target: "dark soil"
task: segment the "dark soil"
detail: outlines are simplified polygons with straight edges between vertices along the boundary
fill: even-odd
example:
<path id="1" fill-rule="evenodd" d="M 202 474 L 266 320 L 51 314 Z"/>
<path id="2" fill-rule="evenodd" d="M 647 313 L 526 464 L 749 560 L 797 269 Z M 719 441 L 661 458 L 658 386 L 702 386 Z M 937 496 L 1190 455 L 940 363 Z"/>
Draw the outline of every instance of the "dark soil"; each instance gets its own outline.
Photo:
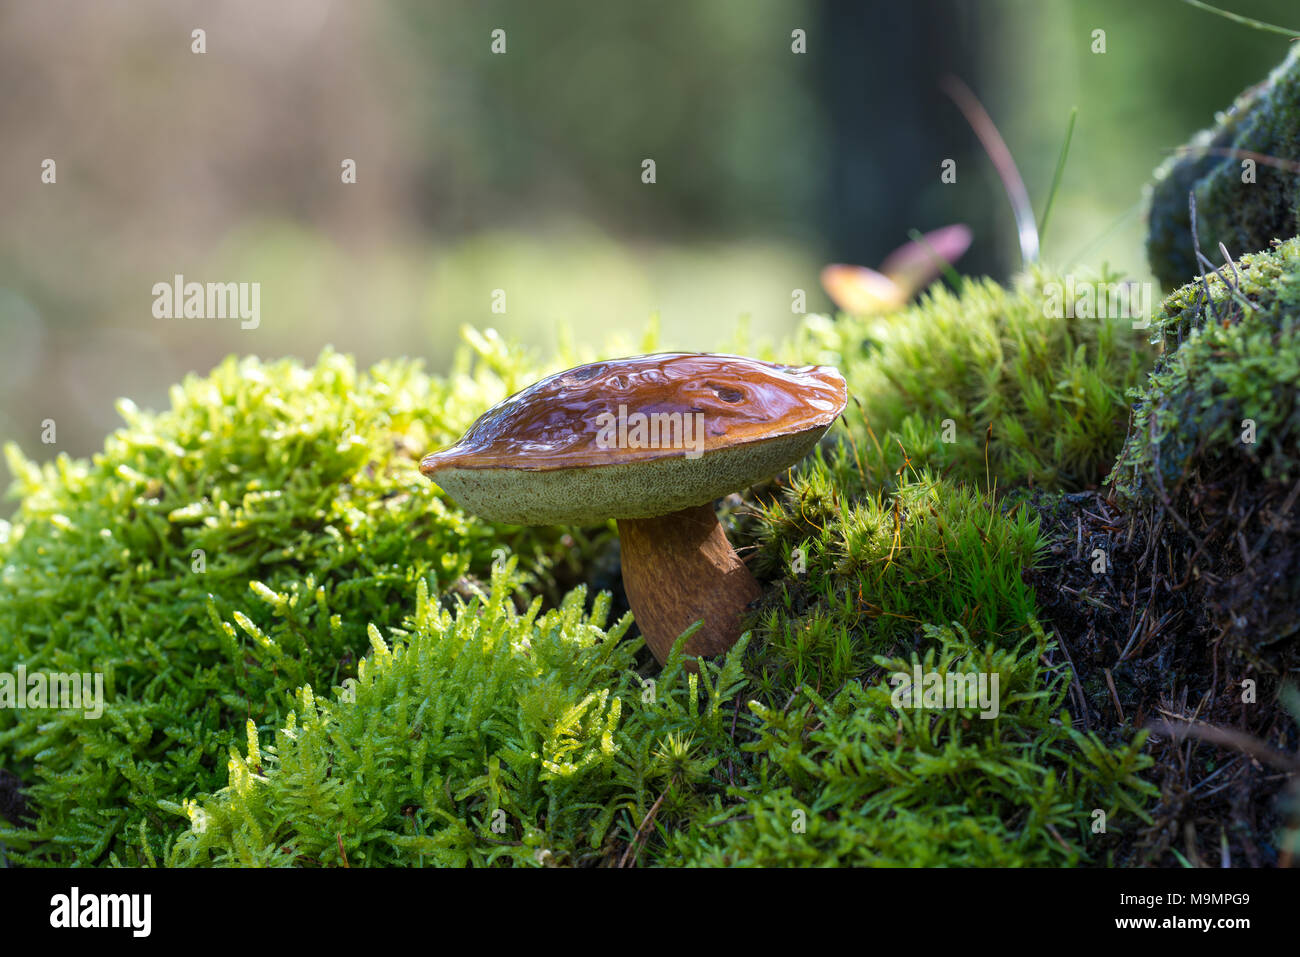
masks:
<path id="1" fill-rule="evenodd" d="M 15 826 L 25 826 L 29 819 L 28 807 L 22 788 L 22 782 L 15 774 L 0 768 L 0 816 Z"/>
<path id="2" fill-rule="evenodd" d="M 1219 483 L 1198 482 L 1195 493 L 1126 511 L 1100 491 L 1061 495 L 1029 492 L 1028 503 L 1038 511 L 1049 551 L 1024 577 L 1036 590 L 1042 614 L 1076 677 L 1067 699 L 1075 726 L 1113 742 L 1149 728 L 1146 748 L 1156 763 L 1146 774 L 1162 791 L 1152 824 L 1141 829 L 1116 856 L 1115 864 L 1146 866 L 1290 866 L 1291 858 L 1278 844 L 1284 830 L 1300 828 L 1300 766 L 1296 720 L 1278 701 L 1284 678 L 1294 687 L 1300 674 L 1300 533 L 1294 490 L 1239 474 Z M 1105 571 L 1094 571 L 1097 548 L 1105 555 Z"/>

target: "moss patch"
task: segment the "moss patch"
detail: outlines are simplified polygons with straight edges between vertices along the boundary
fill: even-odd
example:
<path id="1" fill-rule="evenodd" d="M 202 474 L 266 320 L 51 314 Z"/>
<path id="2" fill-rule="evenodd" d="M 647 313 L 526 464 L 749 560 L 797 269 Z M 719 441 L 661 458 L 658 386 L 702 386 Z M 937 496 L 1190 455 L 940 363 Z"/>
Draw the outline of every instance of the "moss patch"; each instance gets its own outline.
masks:
<path id="1" fill-rule="evenodd" d="M 263 745 L 266 728 L 249 723 L 246 746 L 231 750 L 229 785 L 209 800 L 185 806 L 193 827 L 170 849 L 170 863 L 331 864 L 640 864 L 1055 864 L 1110 860 L 1118 836 L 1140 826 L 1151 787 L 1140 780 L 1142 738 L 1112 748 L 1071 728 L 1051 642 L 1034 620 L 1011 553 L 1002 559 L 1011 576 L 986 585 L 980 526 L 996 541 L 1034 549 L 1033 524 L 927 479 L 900 492 L 907 559 L 891 572 L 888 538 L 853 545 L 858 564 L 818 560 L 820 587 L 851 602 L 859 585 L 883 569 L 898 592 L 889 617 L 858 613 L 832 623 L 830 645 L 844 648 L 839 671 L 790 666 L 773 669 L 774 649 L 758 634 L 691 677 L 674 657 L 663 671 L 635 668 L 634 645 L 617 641 L 626 624 L 604 632 L 605 602 L 584 615 L 582 591 L 542 617 L 538 600 L 522 615 L 509 600 L 512 568 L 495 575 L 491 591 L 449 612 L 439 611 L 423 589 L 410 625 L 387 636 L 371 631 L 372 650 L 353 689 L 337 688 L 326 701 L 304 688 L 291 715 Z M 992 720 L 973 706 L 935 712 L 894 707 L 891 675 L 917 667 L 939 673 L 999 674 L 1001 710 Z M 916 553 L 936 545 L 946 546 L 949 571 L 929 588 L 900 589 L 924 560 Z M 776 615 L 777 630 L 796 639 L 815 616 Z M 985 588 L 992 613 L 969 615 L 963 596 Z M 829 529 L 838 548 L 857 542 L 854 518 Z M 930 625 L 922 616 L 952 608 L 970 624 Z M 815 463 L 786 500 L 797 508 L 799 484 L 826 480 Z M 1107 815 L 1106 833 L 1093 833 L 1098 809 Z"/>
<path id="2" fill-rule="evenodd" d="M 884 320 L 812 320 L 778 358 L 838 364 L 862 405 L 792 477 L 729 499 L 723 519 L 767 587 L 749 642 L 691 677 L 674 660 L 660 673 L 625 622 L 606 628 L 611 601 L 586 587 L 617 585 L 610 530 L 493 527 L 461 512 L 417 474 L 418 456 L 455 438 L 481 410 L 547 372 L 496 339 L 479 336 L 448 379 L 427 378 L 411 363 L 385 363 L 364 374 L 329 352 L 313 367 L 235 359 L 176 388 L 171 409 L 155 416 L 124 407 L 127 424 L 93 461 L 34 466 L 10 451 L 21 510 L 0 540 L 0 628 L 16 637 L 0 647 L 0 668 L 105 672 L 109 706 L 99 722 L 71 713 L 0 712 L 0 764 L 20 778 L 32 820 L 0 831 L 15 863 L 365 865 L 393 864 L 848 863 L 1056 864 L 1113 861 L 1117 836 L 1141 825 L 1149 799 L 1139 734 L 1098 739 L 1073 729 L 1059 654 L 1020 572 L 1042 552 L 1035 516 L 994 492 L 994 487 L 1095 485 L 1124 434 L 1123 394 L 1147 365 L 1127 319 L 1064 318 L 1049 307 L 1051 276 L 1033 275 L 1007 291 L 987 281 L 931 291 L 918 307 Z M 916 664 L 943 674 L 999 673 L 1003 698 L 996 718 L 966 710 L 914 711 L 893 706 L 891 676 Z"/>
<path id="3" fill-rule="evenodd" d="M 21 508 L 0 541 L 0 671 L 102 672 L 109 706 L 102 720 L 87 719 L 82 712 L 0 709 L 2 765 L 22 780 L 36 817 L 31 828 L 5 832 L 12 858 L 61 864 L 138 863 L 146 837 L 177 830 L 159 804 L 221 787 L 234 718 L 279 722 L 301 684 L 327 685 L 353 674 L 368 644 L 366 625 L 399 626 L 417 581 L 445 590 L 467 573 L 485 576 L 497 549 L 524 556 L 539 589 L 566 549 L 557 530 L 498 530 L 455 509 L 435 494 L 416 469 L 419 455 L 460 433 L 478 407 L 505 394 L 524 363 L 484 344 L 472 373 L 468 353 L 450 380 L 430 380 L 411 362 L 388 363 L 359 374 L 348 359 L 328 352 L 312 367 L 234 359 L 173 389 L 171 409 L 152 415 L 122 404 L 126 424 L 91 463 L 64 458 L 40 468 L 7 449 Z"/>
<path id="4" fill-rule="evenodd" d="M 799 336 L 797 356 L 839 366 L 858 405 L 847 414 L 860 455 L 876 484 L 889 485 L 905 464 L 930 467 L 951 479 L 980 484 L 1024 484 L 1073 489 L 1099 485 L 1122 444 L 1127 421 L 1126 389 L 1138 383 L 1153 357 L 1131 318 L 1076 316 L 1060 302 L 1069 277 L 1034 271 L 1005 288 L 989 280 L 965 280 L 959 293 L 936 284 L 914 307 L 886 316 L 867 318 L 841 316 L 834 322 L 811 318 Z M 1079 277 L 1079 286 L 1117 288 L 1118 276 Z"/>

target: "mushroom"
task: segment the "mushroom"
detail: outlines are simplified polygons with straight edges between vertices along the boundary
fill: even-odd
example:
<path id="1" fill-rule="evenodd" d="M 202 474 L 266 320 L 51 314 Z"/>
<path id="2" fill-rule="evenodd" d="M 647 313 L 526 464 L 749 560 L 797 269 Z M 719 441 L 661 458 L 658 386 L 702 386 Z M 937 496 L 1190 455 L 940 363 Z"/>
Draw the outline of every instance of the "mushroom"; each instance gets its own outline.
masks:
<path id="1" fill-rule="evenodd" d="M 662 665 L 678 637 L 697 620 L 703 622 L 684 647 L 688 655 L 716 655 L 738 641 L 742 618 L 761 588 L 727 541 L 712 504 L 717 499 L 782 472 L 809 452 L 846 406 L 846 383 L 833 367 L 789 367 L 732 355 L 666 353 L 590 363 L 553 375 L 508 398 L 481 416 L 455 446 L 424 457 L 419 468 L 465 509 L 491 521 L 519 525 L 590 524 L 616 518 L 621 542 L 623 578 L 628 600 L 646 643 Z"/>

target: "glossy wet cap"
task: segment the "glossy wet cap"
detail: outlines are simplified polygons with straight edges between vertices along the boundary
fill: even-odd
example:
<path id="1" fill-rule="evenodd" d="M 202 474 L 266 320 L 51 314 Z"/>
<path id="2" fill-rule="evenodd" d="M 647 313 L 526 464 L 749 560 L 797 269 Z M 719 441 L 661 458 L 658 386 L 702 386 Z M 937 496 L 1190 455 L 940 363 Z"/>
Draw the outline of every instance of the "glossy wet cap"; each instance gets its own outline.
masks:
<path id="1" fill-rule="evenodd" d="M 425 457 L 420 467 L 463 507 L 490 520 L 522 524 L 573 523 L 656 516 L 712 500 L 784 470 L 807 453 L 845 407 L 846 383 L 833 367 L 789 367 L 731 355 L 669 353 L 591 363 L 553 375 L 503 401 L 483 415 L 456 445 Z"/>

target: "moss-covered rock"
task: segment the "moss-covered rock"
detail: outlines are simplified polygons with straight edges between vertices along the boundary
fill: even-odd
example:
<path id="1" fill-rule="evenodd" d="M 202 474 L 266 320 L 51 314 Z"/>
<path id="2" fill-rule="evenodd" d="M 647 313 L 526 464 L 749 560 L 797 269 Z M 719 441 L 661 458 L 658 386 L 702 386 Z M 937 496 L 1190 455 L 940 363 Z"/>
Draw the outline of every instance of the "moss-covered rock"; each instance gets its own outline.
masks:
<path id="1" fill-rule="evenodd" d="M 1163 354 L 1145 386 L 1134 391 L 1133 427 L 1109 479 L 1125 497 L 1175 496 L 1229 470 L 1261 475 L 1266 481 L 1287 484 L 1300 478 L 1300 240 L 1299 236 L 1262 253 L 1242 257 L 1235 266 L 1186 284 L 1168 297 L 1153 320 L 1153 339 Z"/>
<path id="2" fill-rule="evenodd" d="M 1300 237 L 1242 259 L 1235 266 L 1183 286 L 1168 297 L 1154 322 L 1154 337 L 1164 353 L 1144 388 L 1136 391 L 1132 431 L 1111 475 L 1117 493 L 1130 509 L 1169 517 L 1187 538 L 1181 550 L 1190 554 L 1186 574 L 1217 632 L 1216 640 L 1229 637 L 1227 648 L 1267 674 L 1285 673 L 1295 656 L 1294 639 L 1300 632 L 1300 435 Z"/>
<path id="3" fill-rule="evenodd" d="M 1147 250 L 1151 268 L 1166 290 L 1176 288 L 1203 270 L 1196 259 L 1190 220 L 1189 192 L 1194 192 L 1197 212 L 1197 233 L 1202 252 L 1217 262 L 1217 245 L 1222 242 L 1234 256 L 1268 249 L 1274 239 L 1282 240 L 1300 233 L 1300 175 L 1294 168 L 1294 159 L 1300 155 L 1300 46 L 1293 45 L 1290 53 L 1265 82 L 1244 92 L 1228 110 L 1217 116 L 1215 126 L 1201 132 L 1157 169 L 1148 197 L 1149 223 Z M 1278 167 L 1244 154 L 1251 153 L 1282 160 L 1293 168 Z"/>

